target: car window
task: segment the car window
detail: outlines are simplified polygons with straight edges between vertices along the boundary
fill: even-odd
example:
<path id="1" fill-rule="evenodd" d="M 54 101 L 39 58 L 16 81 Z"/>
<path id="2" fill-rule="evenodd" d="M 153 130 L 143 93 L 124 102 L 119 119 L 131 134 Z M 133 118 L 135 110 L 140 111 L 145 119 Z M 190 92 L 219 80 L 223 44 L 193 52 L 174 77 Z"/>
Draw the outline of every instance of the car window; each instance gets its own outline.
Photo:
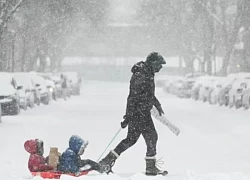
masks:
<path id="1" fill-rule="evenodd" d="M 11 84 L 14 88 L 16 88 L 16 84 L 14 79 L 12 77 Z"/>

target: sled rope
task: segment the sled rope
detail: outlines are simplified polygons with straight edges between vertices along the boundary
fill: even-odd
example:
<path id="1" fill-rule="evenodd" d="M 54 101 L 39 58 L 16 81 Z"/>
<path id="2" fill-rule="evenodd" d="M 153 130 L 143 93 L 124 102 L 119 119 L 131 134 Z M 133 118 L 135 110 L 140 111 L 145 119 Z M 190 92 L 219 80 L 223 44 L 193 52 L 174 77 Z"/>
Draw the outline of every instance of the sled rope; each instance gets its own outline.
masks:
<path id="1" fill-rule="evenodd" d="M 122 129 L 121 127 L 117 132 L 112 139 L 103 152 L 98 159 L 97 162 L 99 162 L 99 161 L 103 155 L 112 143 L 115 139 Z"/>

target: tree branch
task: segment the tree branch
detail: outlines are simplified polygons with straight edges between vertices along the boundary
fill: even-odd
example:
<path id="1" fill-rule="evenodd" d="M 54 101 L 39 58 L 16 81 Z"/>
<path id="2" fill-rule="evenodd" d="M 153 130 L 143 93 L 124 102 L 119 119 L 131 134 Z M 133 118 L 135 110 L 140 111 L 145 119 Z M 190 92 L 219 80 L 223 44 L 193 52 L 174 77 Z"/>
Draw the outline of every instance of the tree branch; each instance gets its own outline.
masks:
<path id="1" fill-rule="evenodd" d="M 210 16 L 211 17 L 215 20 L 218 24 L 223 25 L 223 22 L 214 14 L 206 7 L 207 8 L 205 8 L 208 13 Z"/>
<path id="2" fill-rule="evenodd" d="M 6 18 L 6 22 L 8 22 L 8 21 L 11 17 L 17 10 L 21 5 L 22 4 L 24 0 L 19 0 L 18 2 L 9 13 Z"/>
<path id="3" fill-rule="evenodd" d="M 1 13 L 0 18 L 0 29 L 3 28 L 7 27 L 6 26 L 6 24 L 12 16 L 17 10 L 20 7 L 24 0 L 19 0 L 16 4 L 12 9 L 12 11 L 11 9 L 9 13 L 7 9 L 8 7 L 8 6 L 5 2 L 5 5 Z"/>

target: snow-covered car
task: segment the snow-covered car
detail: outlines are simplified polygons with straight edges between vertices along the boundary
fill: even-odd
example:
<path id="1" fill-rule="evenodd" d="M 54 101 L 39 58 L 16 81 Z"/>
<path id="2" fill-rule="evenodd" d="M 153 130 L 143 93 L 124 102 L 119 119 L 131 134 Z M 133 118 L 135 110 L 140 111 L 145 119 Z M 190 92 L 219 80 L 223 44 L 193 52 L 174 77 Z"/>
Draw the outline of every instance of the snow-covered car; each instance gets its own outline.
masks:
<path id="1" fill-rule="evenodd" d="M 55 101 L 57 99 L 56 94 L 56 87 L 54 81 L 53 81 L 49 79 L 45 79 L 47 89 L 48 89 L 49 96 L 50 100 L 54 99 Z"/>
<path id="2" fill-rule="evenodd" d="M 165 83 L 165 82 L 169 77 L 170 76 L 166 75 L 157 74 L 155 77 L 155 83 L 156 87 L 164 87 Z"/>
<path id="3" fill-rule="evenodd" d="M 179 77 L 179 78 L 171 82 L 171 85 L 169 90 L 171 94 L 177 95 L 178 96 L 181 92 L 183 87 L 184 79 L 181 77 Z"/>
<path id="4" fill-rule="evenodd" d="M 163 88 L 164 92 L 169 93 L 169 90 L 171 83 L 170 79 L 166 79 L 164 83 Z"/>
<path id="5" fill-rule="evenodd" d="M 19 107 L 20 100 L 18 90 L 22 88 L 18 86 L 17 85 L 15 78 L 14 80 L 13 74 L 9 73 L 0 73 L 0 82 L 1 86 L 0 91 L 0 100 L 2 112 L 3 115 L 15 115 L 19 114 L 20 110 L 20 105 Z"/>
<path id="6" fill-rule="evenodd" d="M 196 81 L 193 86 L 191 90 L 191 97 L 192 99 L 197 100 L 199 99 L 199 93 L 201 86 L 202 88 L 202 83 L 200 81 Z"/>
<path id="7" fill-rule="evenodd" d="M 207 80 L 210 76 L 209 76 L 205 75 L 207 76 L 198 76 L 194 78 L 195 81 L 192 87 L 191 92 L 191 98 L 195 100 L 198 100 L 200 96 L 200 91 L 203 86 L 203 85 Z"/>
<path id="8" fill-rule="evenodd" d="M 43 77 L 36 74 L 33 74 L 32 78 L 33 82 L 35 85 L 36 90 L 36 94 L 39 94 L 40 100 L 43 104 L 48 105 L 50 101 L 49 92 L 48 88 L 47 87 L 45 79 Z"/>
<path id="9" fill-rule="evenodd" d="M 61 80 L 59 76 L 54 75 L 52 76 L 51 77 L 51 78 L 55 85 L 55 94 L 56 98 L 62 98 L 62 89 Z"/>
<path id="10" fill-rule="evenodd" d="M 58 97 L 58 86 L 56 86 L 56 83 L 54 79 L 53 80 L 53 75 L 50 73 L 40 73 L 38 74 L 44 78 L 46 83 L 46 87 L 48 88 L 49 96 L 50 100 L 53 100 L 51 99 L 56 100 Z"/>
<path id="11" fill-rule="evenodd" d="M 13 75 L 15 78 L 18 86 L 22 87 L 21 88 L 19 91 L 20 101 L 20 107 L 25 110 L 27 109 L 27 107 L 33 108 L 35 103 L 35 88 L 32 82 L 32 76 L 28 73 L 13 73 Z"/>
<path id="12" fill-rule="evenodd" d="M 229 106 L 231 107 L 236 106 L 234 107 L 238 108 L 242 107 L 243 103 L 243 99 L 244 93 L 246 97 L 247 93 L 247 88 L 249 83 L 250 85 L 250 79 L 240 79 L 234 83 L 231 90 L 230 89 L 229 96 Z"/>
<path id="13" fill-rule="evenodd" d="M 199 100 L 203 101 L 204 102 L 209 101 L 210 99 L 211 92 L 213 91 L 213 84 L 216 79 L 216 77 L 208 76 L 207 76 L 203 79 L 202 86 L 200 89 L 199 94 Z"/>
<path id="14" fill-rule="evenodd" d="M 247 87 L 248 82 L 250 78 L 250 74 L 248 73 L 238 73 L 238 75 L 237 79 L 232 85 L 232 87 L 229 92 L 229 107 L 231 107 L 236 106 L 234 107 L 238 108 L 242 107 L 243 94 Z"/>
<path id="15" fill-rule="evenodd" d="M 217 104 L 218 102 L 219 93 L 222 88 L 225 78 L 223 77 L 221 77 L 214 81 L 213 85 L 212 89 L 213 87 L 213 89 L 210 96 L 210 101 L 209 99 L 210 104 Z"/>
<path id="16" fill-rule="evenodd" d="M 246 88 L 244 92 L 243 93 L 242 101 L 242 105 L 245 109 L 249 109 L 250 105 L 250 81 L 248 78 L 248 81 L 246 83 Z"/>
<path id="17" fill-rule="evenodd" d="M 22 88 L 18 90 L 20 99 L 19 105 L 21 109 L 26 110 L 27 110 L 28 106 L 28 94 L 27 96 L 26 91 L 22 86 Z"/>
<path id="18" fill-rule="evenodd" d="M 182 85 L 181 91 L 180 92 L 178 96 L 178 97 L 183 98 L 190 98 L 192 94 L 192 87 L 194 86 L 195 82 L 195 80 L 190 78 L 189 79 L 185 79 Z"/>
<path id="19" fill-rule="evenodd" d="M 172 93 L 170 92 L 171 90 L 172 84 L 180 77 L 176 76 L 168 75 L 170 76 L 166 76 L 166 78 L 164 82 L 163 83 L 163 90 L 168 93 Z"/>
<path id="20" fill-rule="evenodd" d="M 83 78 L 79 76 L 79 73 L 75 72 L 63 72 L 62 75 L 63 73 L 64 77 L 65 75 L 68 82 L 68 86 L 69 84 L 68 90 L 69 96 L 72 95 L 80 95 L 81 85 L 82 79 Z"/>
<path id="21" fill-rule="evenodd" d="M 225 79 L 225 80 L 222 85 L 222 87 L 219 91 L 218 96 L 218 102 L 221 107 L 223 105 L 228 106 L 229 104 L 229 91 L 231 90 L 232 86 L 233 83 L 237 80 L 238 76 L 237 74 L 229 74 Z"/>
<path id="22" fill-rule="evenodd" d="M 238 80 L 236 80 L 232 85 L 232 87 L 229 91 L 228 95 L 229 101 L 229 107 L 232 107 L 236 105 L 236 103 L 235 105 L 236 101 L 241 101 L 241 97 L 242 96 L 237 96 L 237 98 L 236 100 L 235 94 L 236 94 L 238 89 L 242 90 L 241 89 L 241 82 Z M 241 92 L 239 91 L 239 93 L 243 93 Z M 240 99 L 238 99 L 239 97 Z"/>

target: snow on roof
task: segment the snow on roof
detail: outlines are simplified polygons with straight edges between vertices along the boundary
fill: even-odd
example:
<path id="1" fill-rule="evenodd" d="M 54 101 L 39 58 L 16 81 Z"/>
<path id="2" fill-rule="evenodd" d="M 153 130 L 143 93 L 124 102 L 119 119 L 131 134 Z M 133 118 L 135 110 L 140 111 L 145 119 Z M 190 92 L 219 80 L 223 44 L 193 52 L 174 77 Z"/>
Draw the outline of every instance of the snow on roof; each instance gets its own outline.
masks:
<path id="1" fill-rule="evenodd" d="M 15 93 L 15 90 L 12 84 L 11 83 L 13 78 L 11 74 L 9 73 L 2 73 L 1 71 L 0 76 L 0 85 L 1 83 L 0 90 L 0 95 L 3 96 L 8 96 Z"/>
<path id="2" fill-rule="evenodd" d="M 31 75 L 28 73 L 18 72 L 20 73 L 13 73 L 13 77 L 14 77 L 16 81 L 18 86 L 23 86 L 25 88 L 33 88 Z"/>
<path id="3" fill-rule="evenodd" d="M 59 76 L 53 75 L 52 74 L 51 79 L 55 81 L 60 81 L 61 80 Z"/>

